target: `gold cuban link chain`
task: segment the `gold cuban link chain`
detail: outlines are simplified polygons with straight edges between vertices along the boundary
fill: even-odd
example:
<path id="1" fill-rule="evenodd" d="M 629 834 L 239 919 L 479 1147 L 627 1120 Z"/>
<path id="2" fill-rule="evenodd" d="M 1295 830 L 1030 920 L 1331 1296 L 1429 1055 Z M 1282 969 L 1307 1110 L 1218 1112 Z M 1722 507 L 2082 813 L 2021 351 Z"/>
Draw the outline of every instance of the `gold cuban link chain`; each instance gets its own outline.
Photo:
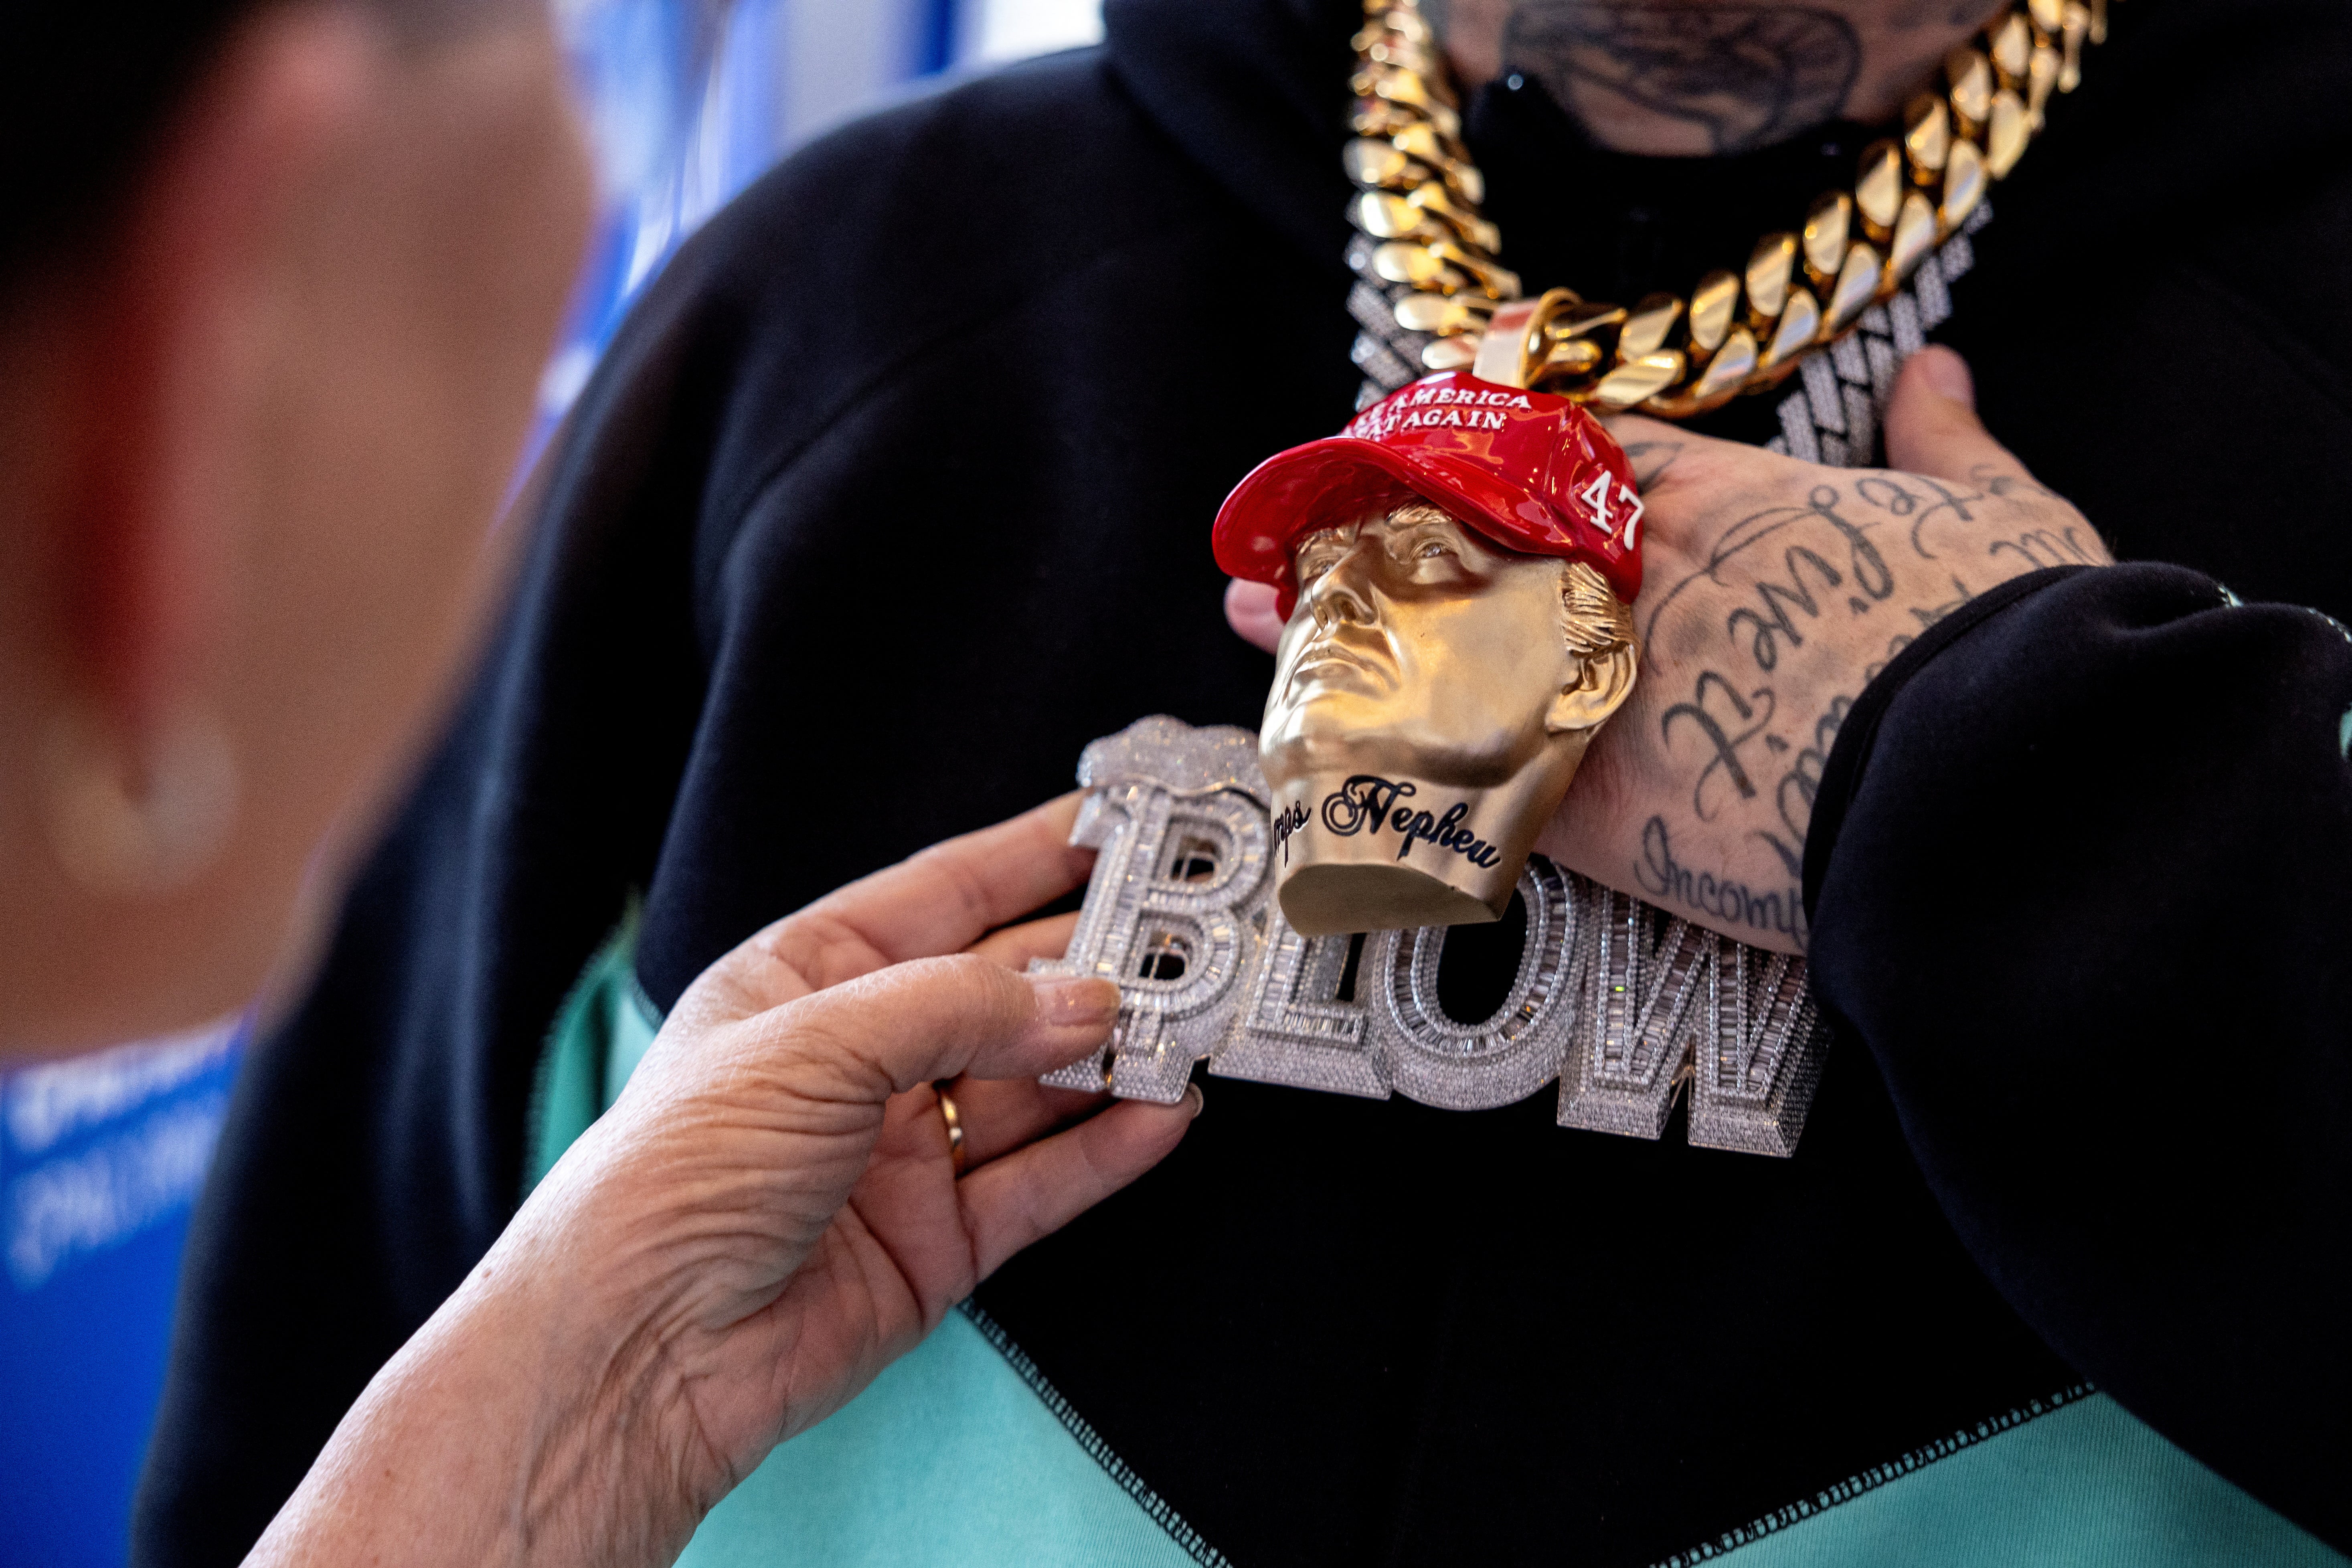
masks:
<path id="1" fill-rule="evenodd" d="M 2083 46 L 2105 40 L 2106 0 L 2031 0 L 1982 29 L 1983 47 L 1956 47 L 1945 60 L 1946 91 L 1918 93 L 1905 108 L 1902 135 L 1875 141 L 1863 152 L 1853 188 L 1825 193 L 1811 205 L 1800 231 L 1764 235 L 1739 273 L 1713 269 L 1686 296 L 1654 292 L 1630 307 L 1588 300 L 1562 287 L 1523 300 L 1518 276 L 1500 264 L 1500 231 L 1480 214 L 1485 182 L 1462 140 L 1458 100 L 1434 36 L 1414 0 L 1366 0 L 1367 23 L 1357 36 L 1350 141 L 1342 160 L 1360 194 L 1350 202 L 1350 222 L 1373 243 L 1359 255 L 1368 280 L 1411 289 L 1393 300 L 1394 319 L 1405 331 L 1433 335 L 1420 356 L 1428 370 L 1469 369 L 1485 379 L 1555 393 L 1605 408 L 1684 418 L 1783 381 L 1810 353 L 1853 331 L 1870 306 L 1893 295 L 1926 255 L 1959 227 L 1981 202 L 1990 182 L 2007 176 L 2042 125 L 2050 96 L 2078 86 Z"/>

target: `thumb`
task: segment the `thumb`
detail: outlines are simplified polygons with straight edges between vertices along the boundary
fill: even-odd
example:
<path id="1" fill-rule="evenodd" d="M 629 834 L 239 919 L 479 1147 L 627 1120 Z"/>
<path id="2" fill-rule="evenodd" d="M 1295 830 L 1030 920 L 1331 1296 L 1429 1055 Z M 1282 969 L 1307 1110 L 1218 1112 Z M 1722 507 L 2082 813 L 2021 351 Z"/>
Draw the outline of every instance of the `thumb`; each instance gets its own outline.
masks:
<path id="1" fill-rule="evenodd" d="M 1031 1078 L 1066 1065 L 1103 1043 L 1118 1014 L 1120 994 L 1110 982 L 1091 977 L 1019 973 L 974 954 L 900 963 L 785 1005 L 748 1024 L 782 1049 L 806 1058 L 832 1058 L 831 1065 L 866 1079 L 866 1088 L 875 1103 L 918 1084 L 968 1073 L 976 1078 Z"/>
<path id="2" fill-rule="evenodd" d="M 1886 456 L 1890 468 L 1952 480 L 1968 480 L 1974 471 L 1989 466 L 2004 472 L 2023 473 L 2022 465 L 1988 434 L 1975 412 L 1972 375 L 1964 358 L 1944 345 L 1927 345 L 1914 354 L 1897 377 L 1885 422 Z"/>

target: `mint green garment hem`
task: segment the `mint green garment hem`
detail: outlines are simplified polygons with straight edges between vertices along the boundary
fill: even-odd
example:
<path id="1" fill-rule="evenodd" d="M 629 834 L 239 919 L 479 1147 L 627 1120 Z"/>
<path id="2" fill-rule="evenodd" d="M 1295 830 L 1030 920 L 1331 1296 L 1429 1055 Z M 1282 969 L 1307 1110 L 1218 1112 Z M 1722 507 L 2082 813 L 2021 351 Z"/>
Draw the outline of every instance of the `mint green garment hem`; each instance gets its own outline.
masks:
<path id="1" fill-rule="evenodd" d="M 1913 1568 L 2334 1568 L 2346 1559 L 2204 1467 L 2104 1394 L 2086 1394 L 1979 1439 L 1969 1440 L 1857 1495 L 1850 1486 L 1814 1502 L 1797 1521 L 1703 1560 L 1721 1568 L 1843 1568 L 1883 1563 Z"/>
<path id="2" fill-rule="evenodd" d="M 687 1568 L 1223 1568 L 1227 1560 L 1155 1496 L 982 1314 L 966 1304 L 843 1410 L 778 1448 L 709 1516 L 678 1561 Z M 2348 1561 L 2203 1467 L 2102 1394 L 2076 1390 L 1932 1446 L 1667 1560 L 1673 1568 L 2342 1568 Z M 537 1068 L 529 1127 L 527 1191 L 619 1093 L 656 1033 L 661 1019 L 635 978 L 635 904 L 563 1001 Z M 1574 1541 L 1561 1541 L 1559 1562 L 1578 1561 Z"/>
<path id="3" fill-rule="evenodd" d="M 894 1363 L 849 1406 L 782 1447 L 709 1516 L 678 1561 L 682 1568 L 1189 1568 L 1224 1561 L 1211 1550 L 1190 1552 L 1076 1438 L 971 1317 L 953 1311 L 914 1352 Z"/>

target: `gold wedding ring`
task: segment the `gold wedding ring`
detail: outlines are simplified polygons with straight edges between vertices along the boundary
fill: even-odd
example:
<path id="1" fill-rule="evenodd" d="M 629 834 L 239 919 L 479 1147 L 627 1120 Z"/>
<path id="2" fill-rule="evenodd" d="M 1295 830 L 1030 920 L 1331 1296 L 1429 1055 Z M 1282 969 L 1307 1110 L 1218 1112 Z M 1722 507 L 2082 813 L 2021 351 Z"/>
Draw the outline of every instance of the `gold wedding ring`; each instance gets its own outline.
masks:
<path id="1" fill-rule="evenodd" d="M 967 1163 L 966 1140 L 956 1103 L 944 1088 L 934 1085 L 934 1093 L 945 1124 L 953 1173 L 960 1178 L 964 1173 Z"/>

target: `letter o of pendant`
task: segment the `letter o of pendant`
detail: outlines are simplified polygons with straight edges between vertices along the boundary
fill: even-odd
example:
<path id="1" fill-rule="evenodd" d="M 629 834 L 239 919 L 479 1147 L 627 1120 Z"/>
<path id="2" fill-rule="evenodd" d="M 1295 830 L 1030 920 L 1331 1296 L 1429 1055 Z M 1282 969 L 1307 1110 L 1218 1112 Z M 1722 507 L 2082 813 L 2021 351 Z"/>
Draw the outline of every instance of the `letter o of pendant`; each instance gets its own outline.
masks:
<path id="1" fill-rule="evenodd" d="M 1422 1103 L 1453 1110 L 1482 1110 L 1517 1103 L 1557 1076 L 1571 1036 L 1578 1006 L 1580 935 L 1567 875 L 1543 856 L 1531 856 L 1517 885 L 1528 921 L 1517 974 L 1500 1007 L 1488 1020 L 1465 1025 L 1446 1016 L 1437 1000 L 1444 928 L 1380 932 L 1367 943 L 1357 994 L 1369 1003 L 1373 1043 L 1391 1088 Z"/>

